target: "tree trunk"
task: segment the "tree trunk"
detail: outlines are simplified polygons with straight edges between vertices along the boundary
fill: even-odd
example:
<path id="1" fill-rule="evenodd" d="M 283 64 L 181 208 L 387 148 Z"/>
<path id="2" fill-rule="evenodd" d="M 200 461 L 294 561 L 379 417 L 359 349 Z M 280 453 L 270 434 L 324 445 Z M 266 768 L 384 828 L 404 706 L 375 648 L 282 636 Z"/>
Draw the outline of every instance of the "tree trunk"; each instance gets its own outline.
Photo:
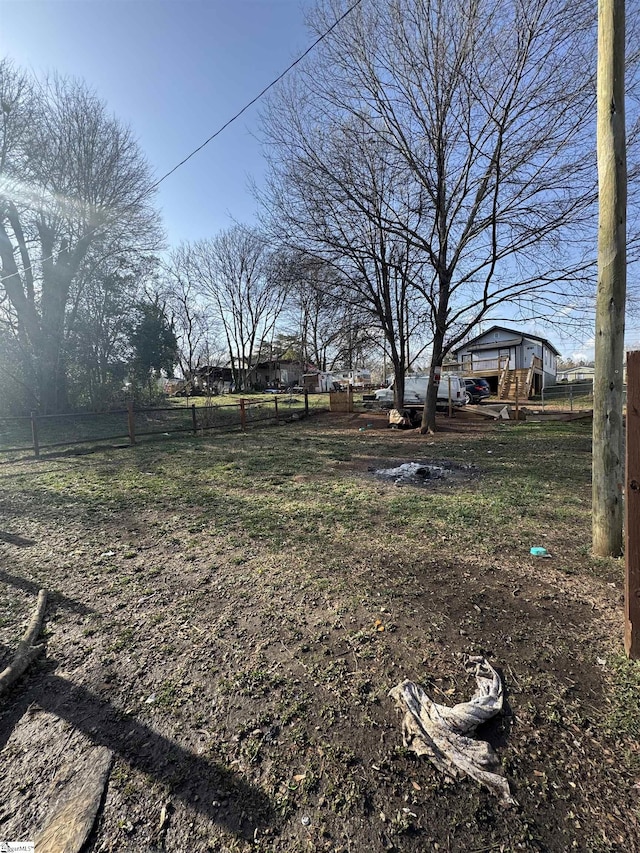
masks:
<path id="1" fill-rule="evenodd" d="M 404 358 L 398 362 L 394 362 L 394 407 L 399 410 L 404 406 L 404 394 L 405 372 Z"/>
<path id="2" fill-rule="evenodd" d="M 622 413 L 623 391 L 624 325 L 626 289 L 626 167 L 624 89 L 625 0 L 599 0 L 597 153 L 599 186 L 598 281 L 596 316 L 593 439 L 593 468 L 592 487 L 593 509 L 593 553 L 597 556 L 619 556 L 622 551 L 623 505 L 623 436 Z"/>
<path id="3" fill-rule="evenodd" d="M 42 412 L 47 415 L 63 411 L 68 407 L 67 392 L 64 331 L 65 327 L 65 314 L 71 280 L 71 275 L 65 264 L 52 262 L 43 265 L 43 282 L 41 302 L 42 322 L 42 334 L 39 349 L 39 356 L 41 363 L 41 378 L 40 399 Z"/>
<path id="4" fill-rule="evenodd" d="M 421 427 L 421 433 L 423 434 L 435 432 L 436 426 L 436 405 L 438 389 L 438 385 L 435 380 L 436 372 L 436 368 L 440 368 L 443 360 L 444 338 L 444 333 L 441 328 L 436 328 L 434 336 L 431 363 L 428 386 L 423 411 Z"/>

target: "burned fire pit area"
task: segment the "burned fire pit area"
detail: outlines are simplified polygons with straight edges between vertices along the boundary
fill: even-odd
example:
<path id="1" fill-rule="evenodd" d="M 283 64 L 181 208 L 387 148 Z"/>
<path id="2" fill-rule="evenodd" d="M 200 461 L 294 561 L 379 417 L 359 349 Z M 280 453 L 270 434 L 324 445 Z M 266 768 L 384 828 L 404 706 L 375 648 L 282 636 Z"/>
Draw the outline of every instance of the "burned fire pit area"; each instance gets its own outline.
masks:
<path id="1" fill-rule="evenodd" d="M 398 486 L 412 486 L 422 488 L 431 488 L 444 485 L 465 482 L 471 480 L 477 473 L 477 469 L 474 465 L 455 462 L 448 460 L 408 461 L 392 466 L 388 459 L 375 465 L 368 466 L 369 473 L 377 479 Z"/>

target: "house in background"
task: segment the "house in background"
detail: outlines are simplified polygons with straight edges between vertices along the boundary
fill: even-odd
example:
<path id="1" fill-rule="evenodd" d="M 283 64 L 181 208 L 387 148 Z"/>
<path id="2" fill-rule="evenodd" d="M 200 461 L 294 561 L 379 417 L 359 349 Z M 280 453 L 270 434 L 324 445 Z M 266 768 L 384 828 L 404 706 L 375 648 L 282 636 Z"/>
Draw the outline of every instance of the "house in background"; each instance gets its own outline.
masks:
<path id="1" fill-rule="evenodd" d="M 363 388 L 371 387 L 371 372 L 363 368 L 350 369 L 333 371 L 333 375 L 335 379 L 342 387 Z"/>
<path id="2" fill-rule="evenodd" d="M 595 367 L 583 365 L 557 371 L 556 379 L 557 383 L 594 381 Z"/>
<path id="3" fill-rule="evenodd" d="M 282 358 L 283 359 L 271 359 L 259 362 L 254 367 L 251 374 L 252 383 L 257 390 L 268 389 L 282 389 L 294 386 L 300 386 L 302 382 L 302 377 L 312 366 L 298 360 Z"/>
<path id="4" fill-rule="evenodd" d="M 195 369 L 194 383 L 201 393 L 208 395 L 216 395 L 230 392 L 233 384 L 233 373 L 230 367 L 224 366 L 201 365 Z"/>
<path id="5" fill-rule="evenodd" d="M 443 370 L 455 370 L 464 376 L 474 376 L 486 378 L 498 399 L 510 399 L 515 397 L 517 379 L 519 396 L 524 398 L 540 393 L 543 388 L 556 383 L 556 367 L 558 351 L 547 339 L 528 333 L 496 325 L 453 350 L 455 365 L 443 366 Z"/>

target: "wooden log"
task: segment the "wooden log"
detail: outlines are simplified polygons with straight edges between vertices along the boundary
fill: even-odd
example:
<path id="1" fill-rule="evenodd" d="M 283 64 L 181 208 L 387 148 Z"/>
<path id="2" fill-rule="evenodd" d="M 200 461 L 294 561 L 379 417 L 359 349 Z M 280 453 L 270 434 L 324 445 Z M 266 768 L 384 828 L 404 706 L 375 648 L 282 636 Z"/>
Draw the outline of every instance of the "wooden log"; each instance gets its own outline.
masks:
<path id="1" fill-rule="evenodd" d="M 0 675 L 0 693 L 12 684 L 26 669 L 30 664 L 44 649 L 44 644 L 34 646 L 33 643 L 40 631 L 46 607 L 47 593 L 45 589 L 41 589 L 38 596 L 37 605 L 27 628 L 18 646 L 13 660 Z"/>
<path id="2" fill-rule="evenodd" d="M 471 410 L 465 406 L 461 407 L 456 414 L 472 418 L 481 418 L 494 420 L 501 419 L 509 419 L 509 414 L 508 407 L 504 405 L 496 406 L 490 406 L 485 405 L 473 407 Z"/>
<path id="3" fill-rule="evenodd" d="M 44 827 L 35 837 L 35 849 L 40 853 L 79 853 L 90 834 L 100 807 L 112 765 L 113 754 L 107 747 L 92 747 L 72 763 L 67 763 L 57 775 L 51 788 L 54 793 Z"/>

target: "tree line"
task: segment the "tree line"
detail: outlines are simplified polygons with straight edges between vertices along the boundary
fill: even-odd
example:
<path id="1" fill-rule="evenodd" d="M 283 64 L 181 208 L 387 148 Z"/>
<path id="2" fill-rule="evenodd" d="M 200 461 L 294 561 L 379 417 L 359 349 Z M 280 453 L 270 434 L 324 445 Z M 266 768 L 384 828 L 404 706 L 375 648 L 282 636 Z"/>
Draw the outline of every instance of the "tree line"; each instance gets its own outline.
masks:
<path id="1" fill-rule="evenodd" d="M 432 370 L 422 430 L 435 428 L 435 370 L 485 316 L 546 316 L 588 304 L 593 292 L 597 187 L 594 146 L 596 14 L 589 5 L 558 0 L 368 0 L 353 10 L 263 105 L 260 125 L 269 172 L 259 192 L 260 226 L 236 225 L 207 239 L 167 249 L 153 201 L 153 176 L 135 139 L 86 85 L 53 76 L 41 82 L 4 59 L 0 64 L 0 389 L 4 407 L 62 411 L 69 407 L 109 405 L 132 384 L 142 391 L 159 371 L 191 377 L 199 364 L 230 364 L 237 387 L 248 387 L 256 360 L 287 352 L 321 369 L 358 364 L 374 353 L 387 357 L 395 378 L 396 405 L 401 405 L 405 372 L 428 356 Z M 342 0 L 319 0 L 308 18 L 311 30 L 319 36 L 347 9 Z"/>
<path id="2" fill-rule="evenodd" d="M 131 131 L 110 114 L 105 104 L 84 83 L 53 76 L 41 82 L 6 59 L 0 62 L 0 409 L 7 414 L 35 410 L 50 414 L 78 408 L 100 409 L 117 404 L 132 395 L 151 401 L 159 374 L 192 377 L 199 364 L 230 364 L 236 388 L 250 389 L 255 360 L 285 353 L 325 369 L 363 359 L 369 333 L 348 303 L 341 300 L 338 274 L 320 261 L 278 245 L 259 228 L 236 225 L 210 238 L 167 250 L 158 213 L 153 204 L 153 176 Z"/>

